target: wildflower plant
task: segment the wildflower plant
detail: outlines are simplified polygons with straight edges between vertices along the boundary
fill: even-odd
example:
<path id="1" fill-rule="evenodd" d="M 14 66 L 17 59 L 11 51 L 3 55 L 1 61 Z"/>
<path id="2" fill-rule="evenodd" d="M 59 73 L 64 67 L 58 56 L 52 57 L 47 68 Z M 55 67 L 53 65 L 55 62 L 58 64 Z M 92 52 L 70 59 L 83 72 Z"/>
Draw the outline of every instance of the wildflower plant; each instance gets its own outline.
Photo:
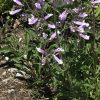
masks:
<path id="1" fill-rule="evenodd" d="M 17 35 L 12 33 L 7 34 L 5 43 L 5 47 L 1 48 L 1 54 L 9 58 L 8 63 L 9 61 L 10 66 L 17 68 L 19 73 L 23 76 L 20 76 L 25 79 L 28 83 L 30 87 L 32 87 L 33 93 L 32 91 L 33 100 L 39 99 L 60 100 L 99 100 L 100 96 L 100 87 L 99 89 L 100 83 L 100 66 L 99 59 L 100 61 L 99 55 L 100 55 L 99 51 L 100 47 L 98 42 L 100 34 L 98 23 L 98 21 L 96 25 L 96 21 L 98 18 L 99 12 L 98 14 L 94 11 L 98 9 L 100 1 L 98 0 L 90 0 L 92 1 L 86 0 L 85 1 L 79 0 L 24 0 L 13 0 L 16 6 L 10 11 L 9 10 L 9 15 L 14 16 L 18 16 L 18 19 L 22 24 L 21 28 L 24 30 L 22 39 L 19 39 Z M 18 77 L 21 75 L 17 74 L 15 75 Z M 25 27 L 25 23 L 27 24 Z"/>

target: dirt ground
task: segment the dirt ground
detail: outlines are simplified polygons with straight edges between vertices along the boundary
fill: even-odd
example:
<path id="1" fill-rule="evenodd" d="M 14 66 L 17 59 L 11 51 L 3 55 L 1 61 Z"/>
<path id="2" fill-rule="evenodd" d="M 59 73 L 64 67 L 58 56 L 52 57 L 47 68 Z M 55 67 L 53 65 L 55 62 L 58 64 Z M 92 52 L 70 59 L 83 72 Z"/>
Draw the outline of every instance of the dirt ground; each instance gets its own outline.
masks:
<path id="1" fill-rule="evenodd" d="M 16 72 L 16 70 L 14 68 L 6 69 L 2 67 L 0 67 L 0 100 L 32 100 L 30 96 L 29 90 L 27 88 L 25 84 L 25 82 L 21 81 L 20 80 L 15 78 Z M 0 63 L 2 63 L 1 60 Z"/>

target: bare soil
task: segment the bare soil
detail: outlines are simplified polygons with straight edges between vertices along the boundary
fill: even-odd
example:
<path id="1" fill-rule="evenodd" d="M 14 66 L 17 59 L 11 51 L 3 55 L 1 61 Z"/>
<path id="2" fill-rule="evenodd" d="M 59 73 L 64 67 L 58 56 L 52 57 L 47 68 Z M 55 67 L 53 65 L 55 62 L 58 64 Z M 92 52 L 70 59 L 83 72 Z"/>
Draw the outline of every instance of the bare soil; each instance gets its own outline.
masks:
<path id="1" fill-rule="evenodd" d="M 10 69 L 6 69 L 2 67 L 0 69 L 0 100 L 32 100 L 30 96 L 30 90 L 28 90 L 25 82 L 24 81 L 20 81 L 20 80 L 15 78 L 16 73 L 15 69 L 11 68 Z M 0 61 L 1 64 L 3 62 L 1 61 Z"/>

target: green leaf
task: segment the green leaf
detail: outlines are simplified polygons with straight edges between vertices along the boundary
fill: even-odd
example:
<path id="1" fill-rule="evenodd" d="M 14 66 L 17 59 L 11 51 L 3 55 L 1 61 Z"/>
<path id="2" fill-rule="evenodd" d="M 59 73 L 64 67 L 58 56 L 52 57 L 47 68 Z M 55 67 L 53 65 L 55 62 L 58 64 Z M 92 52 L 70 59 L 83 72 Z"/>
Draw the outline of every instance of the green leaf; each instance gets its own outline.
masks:
<path id="1" fill-rule="evenodd" d="M 96 9 L 95 13 L 96 12 L 95 16 L 100 18 L 99 15 L 100 17 L 100 5 L 96 8 Z"/>

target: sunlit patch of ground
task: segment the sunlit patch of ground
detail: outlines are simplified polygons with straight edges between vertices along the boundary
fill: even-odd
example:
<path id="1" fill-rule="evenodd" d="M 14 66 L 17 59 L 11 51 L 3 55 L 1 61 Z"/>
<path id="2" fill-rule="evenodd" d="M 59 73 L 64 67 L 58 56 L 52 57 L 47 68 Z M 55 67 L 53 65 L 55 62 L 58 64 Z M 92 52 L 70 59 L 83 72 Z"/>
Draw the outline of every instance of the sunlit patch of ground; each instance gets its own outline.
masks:
<path id="1" fill-rule="evenodd" d="M 15 78 L 16 73 L 16 69 L 12 68 L 8 69 L 0 68 L 0 100 L 32 100 L 30 96 L 29 90 L 27 88 L 25 84 L 25 82 L 21 81 L 20 80 Z M 1 60 L 0 63 L 3 63 Z"/>

